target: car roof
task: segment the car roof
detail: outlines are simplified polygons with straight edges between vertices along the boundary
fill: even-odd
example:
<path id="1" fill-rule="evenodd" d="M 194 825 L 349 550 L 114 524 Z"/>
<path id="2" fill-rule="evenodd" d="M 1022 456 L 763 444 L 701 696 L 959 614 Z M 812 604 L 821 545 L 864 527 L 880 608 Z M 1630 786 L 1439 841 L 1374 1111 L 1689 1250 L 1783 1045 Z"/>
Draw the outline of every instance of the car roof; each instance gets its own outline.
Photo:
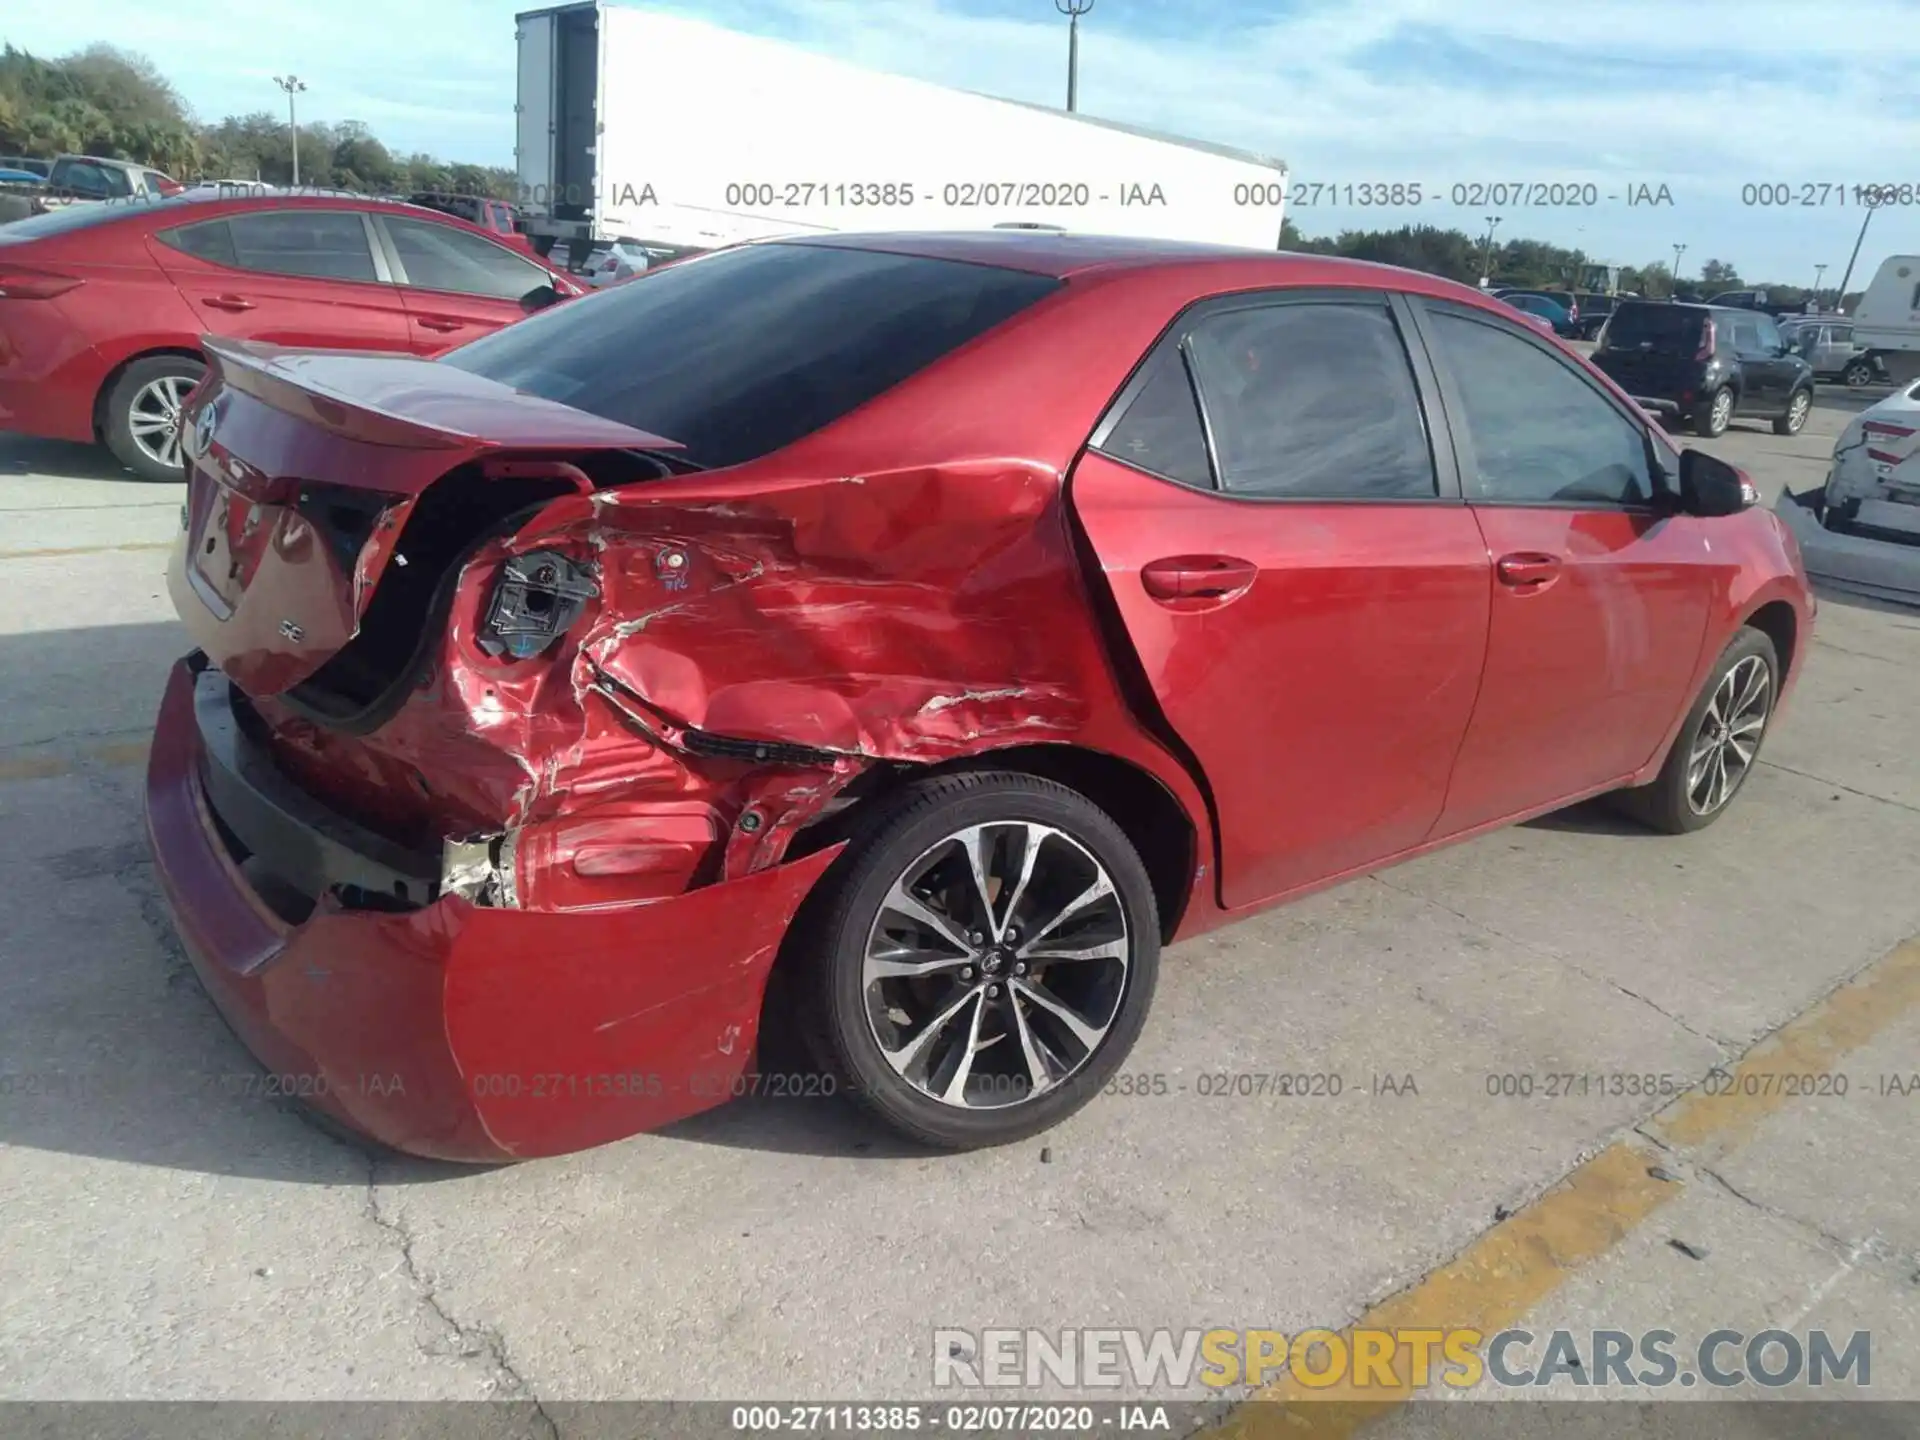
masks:
<path id="1" fill-rule="evenodd" d="M 1125 272 L 1257 267 L 1261 285 L 1340 285 L 1402 290 L 1444 298 L 1469 297 L 1484 304 L 1488 299 L 1480 290 L 1426 272 L 1342 257 L 1196 242 L 1053 231 L 991 230 L 983 231 L 888 233 L 835 233 L 782 236 L 748 243 L 853 248 L 1001 266 L 1060 279 Z"/>

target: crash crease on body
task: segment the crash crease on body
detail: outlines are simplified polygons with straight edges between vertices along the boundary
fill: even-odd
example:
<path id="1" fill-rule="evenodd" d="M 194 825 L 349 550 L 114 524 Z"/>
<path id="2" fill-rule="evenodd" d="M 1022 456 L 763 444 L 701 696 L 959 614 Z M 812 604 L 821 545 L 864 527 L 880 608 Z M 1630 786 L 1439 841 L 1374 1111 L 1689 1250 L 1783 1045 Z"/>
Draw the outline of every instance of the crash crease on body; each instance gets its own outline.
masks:
<path id="1" fill-rule="evenodd" d="M 449 840 L 446 889 L 476 902 L 542 908 L 642 904 L 779 865 L 796 835 L 876 765 L 927 765 L 1076 730 L 1086 708 L 1050 663 L 1040 626 L 1011 613 L 1004 582 L 1048 567 L 1032 536 L 1048 490 L 1014 470 L 981 490 L 994 500 L 934 528 L 913 514 L 931 475 L 857 476 L 792 486 L 769 501 L 660 502 L 630 489 L 584 490 L 549 503 L 515 534 L 485 543 L 460 569 L 447 644 L 419 676 L 418 691 L 382 734 L 394 752 L 425 751 L 461 731 L 518 767 L 517 780 L 485 797 L 504 824 Z M 589 592 L 583 622 L 547 642 L 552 648 L 496 669 L 469 663 L 505 563 L 530 554 L 564 563 Z M 555 895 L 516 894 L 514 852 L 564 816 L 569 854 L 518 854 L 521 876 L 571 869 L 574 885 Z M 352 586 L 359 614 L 393 549 L 374 543 L 360 553 Z M 989 630 L 1002 645 L 980 646 L 979 609 L 1008 613 Z M 971 575 L 945 584 L 964 551 Z M 297 726 L 317 749 L 326 732 Z M 570 465 L 547 468 L 593 483 Z"/>

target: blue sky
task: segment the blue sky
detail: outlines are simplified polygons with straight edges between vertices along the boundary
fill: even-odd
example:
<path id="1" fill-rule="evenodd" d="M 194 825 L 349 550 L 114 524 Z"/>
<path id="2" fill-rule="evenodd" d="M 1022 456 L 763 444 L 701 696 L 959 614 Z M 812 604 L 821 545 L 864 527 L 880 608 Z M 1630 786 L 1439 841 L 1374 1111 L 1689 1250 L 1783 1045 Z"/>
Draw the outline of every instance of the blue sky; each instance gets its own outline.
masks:
<path id="1" fill-rule="evenodd" d="M 1869 43 L 1871 37 L 1908 33 L 1919 7 L 1911 0 L 1854 0 L 1827 13 L 1800 0 L 1385 0 L 1098 0 L 1082 24 L 1080 103 L 1083 111 L 1282 156 L 1301 183 L 1417 182 L 1443 192 L 1416 211 L 1295 206 L 1290 213 L 1308 234 L 1420 221 L 1484 232 L 1487 213 L 1502 214 L 1499 236 L 1552 239 L 1620 264 L 1671 258 L 1673 244 L 1686 244 L 1683 272 L 1712 257 L 1733 261 L 1747 277 L 1808 284 L 1823 261 L 1828 285 L 1838 280 L 1862 220 L 1852 203 L 1766 208 L 1742 204 L 1743 183 L 1919 183 L 1920 91 L 1901 46 Z M 21 4 L 0 26 L 0 39 L 55 55 L 101 39 L 150 54 L 204 119 L 281 104 L 270 78 L 292 68 L 308 82 L 302 118 L 363 120 L 392 146 L 481 162 L 511 163 L 514 0 L 329 0 L 203 0 L 188 12 L 135 0 L 92 0 L 71 7 Z M 1049 0 L 671 0 L 656 5 L 923 79 L 1056 104 L 1064 98 L 1065 23 Z M 1495 181 L 1593 182 L 1603 198 L 1593 209 L 1454 207 L 1450 186 Z M 1920 204 L 1875 215 L 1855 270 L 1855 289 L 1888 252 L 1920 252 Z M 1672 205 L 1627 207 L 1627 191 L 1667 186 Z"/>

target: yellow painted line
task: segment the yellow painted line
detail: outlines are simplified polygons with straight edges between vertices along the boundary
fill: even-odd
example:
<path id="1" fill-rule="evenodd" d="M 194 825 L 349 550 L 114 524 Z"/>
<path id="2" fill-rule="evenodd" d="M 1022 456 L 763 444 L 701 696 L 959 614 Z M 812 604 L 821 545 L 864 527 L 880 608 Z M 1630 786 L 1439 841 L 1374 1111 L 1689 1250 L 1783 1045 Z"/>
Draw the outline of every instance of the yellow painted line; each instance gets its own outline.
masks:
<path id="1" fill-rule="evenodd" d="M 1785 1104 L 1782 1081 L 1833 1072 L 1843 1056 L 1879 1034 L 1890 1021 L 1920 1006 L 1920 938 L 1904 942 L 1866 972 L 1750 1050 L 1725 1076 L 1676 1100 L 1653 1119 L 1648 1132 L 1676 1148 L 1696 1148 L 1711 1142 L 1718 1148 L 1731 1148 L 1746 1140 L 1759 1122 Z"/>
<path id="2" fill-rule="evenodd" d="M 90 746 L 69 754 L 42 754 L 0 759 L 0 783 L 60 777 L 71 774 L 87 763 L 110 767 L 130 766 L 144 764 L 150 743 L 146 738 L 136 741 L 116 742 Z"/>
<path id="3" fill-rule="evenodd" d="M 1341 1335 L 1351 1355 L 1354 1330 L 1478 1330 L 1485 1336 L 1515 1325 L 1581 1267 L 1611 1250 L 1683 1187 L 1647 1175 L 1658 1154 L 1623 1140 L 1600 1152 L 1539 1200 L 1487 1231 L 1456 1259 L 1373 1308 Z M 1787 1105 L 1784 1088 L 1761 1077 L 1821 1073 L 1920 1005 L 1920 939 L 1909 940 L 1750 1050 L 1712 1089 L 1697 1086 L 1647 1122 L 1647 1132 L 1678 1149 L 1743 1143 L 1763 1119 Z M 1290 1373 L 1256 1392 L 1217 1426 L 1201 1433 L 1203 1440 L 1331 1440 L 1351 1436 L 1415 1395 L 1405 1354 L 1394 1357 L 1395 1386 L 1353 1387 L 1350 1374 L 1335 1385 L 1309 1386 Z"/>
<path id="4" fill-rule="evenodd" d="M 126 551 L 152 551 L 173 549 L 176 540 L 145 542 L 129 542 L 122 544 L 86 547 L 31 549 L 0 551 L 0 561 L 15 559 L 81 556 Z"/>

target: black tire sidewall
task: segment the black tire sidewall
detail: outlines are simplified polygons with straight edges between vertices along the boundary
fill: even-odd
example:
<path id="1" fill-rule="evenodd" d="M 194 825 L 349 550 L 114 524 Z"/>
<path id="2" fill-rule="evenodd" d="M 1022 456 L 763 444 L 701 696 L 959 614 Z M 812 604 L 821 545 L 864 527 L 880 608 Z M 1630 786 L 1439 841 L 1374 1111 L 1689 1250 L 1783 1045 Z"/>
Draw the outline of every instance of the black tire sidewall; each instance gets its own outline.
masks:
<path id="1" fill-rule="evenodd" d="M 175 375 L 199 381 L 207 368 L 203 361 L 184 355 L 159 355 L 137 361 L 127 367 L 109 392 L 103 412 L 103 431 L 105 443 L 119 461 L 141 479 L 159 483 L 184 481 L 184 470 L 169 472 L 158 466 L 143 453 L 133 439 L 130 426 L 131 401 L 145 386 L 164 376 Z"/>
<path id="2" fill-rule="evenodd" d="M 895 1128 L 926 1143 L 955 1149 L 1009 1143 L 1053 1126 L 1092 1099 L 1123 1064 L 1143 1028 L 1157 982 L 1159 923 L 1152 887 L 1142 862 L 1120 828 L 1099 808 L 1067 788 L 1022 774 L 967 776 L 973 783 L 931 806 L 906 808 L 884 821 L 847 866 L 818 940 L 822 947 L 814 980 L 824 1055 L 855 1096 Z M 868 1025 L 860 973 L 870 928 L 888 888 L 910 863 L 946 836 L 971 824 L 1025 820 L 1050 825 L 1072 836 L 1104 866 L 1117 891 L 1133 942 L 1125 991 L 1111 1029 L 1091 1061 L 1067 1081 L 1038 1098 L 997 1110 L 966 1110 L 931 1099 L 895 1073 L 883 1057 Z"/>
<path id="3" fill-rule="evenodd" d="M 1771 732 L 1781 681 L 1779 657 L 1769 636 L 1750 626 L 1743 628 L 1725 648 L 1689 710 L 1661 772 L 1647 794 L 1648 818 L 1669 833 L 1686 833 L 1707 827 L 1726 813 L 1741 794 Z M 1686 798 L 1687 762 L 1713 694 L 1732 667 L 1751 655 L 1761 655 L 1769 667 L 1770 693 L 1768 715 L 1752 765 L 1742 774 L 1738 788 L 1719 808 L 1704 816 L 1695 813 Z"/>
<path id="4" fill-rule="evenodd" d="M 1798 434 L 1811 414 L 1813 397 L 1811 390 L 1797 389 L 1790 393 L 1786 410 L 1774 424 L 1775 432 L 1784 435 Z M 1796 402 L 1804 394 L 1808 405 L 1797 426 L 1793 422 L 1793 408 Z"/>

